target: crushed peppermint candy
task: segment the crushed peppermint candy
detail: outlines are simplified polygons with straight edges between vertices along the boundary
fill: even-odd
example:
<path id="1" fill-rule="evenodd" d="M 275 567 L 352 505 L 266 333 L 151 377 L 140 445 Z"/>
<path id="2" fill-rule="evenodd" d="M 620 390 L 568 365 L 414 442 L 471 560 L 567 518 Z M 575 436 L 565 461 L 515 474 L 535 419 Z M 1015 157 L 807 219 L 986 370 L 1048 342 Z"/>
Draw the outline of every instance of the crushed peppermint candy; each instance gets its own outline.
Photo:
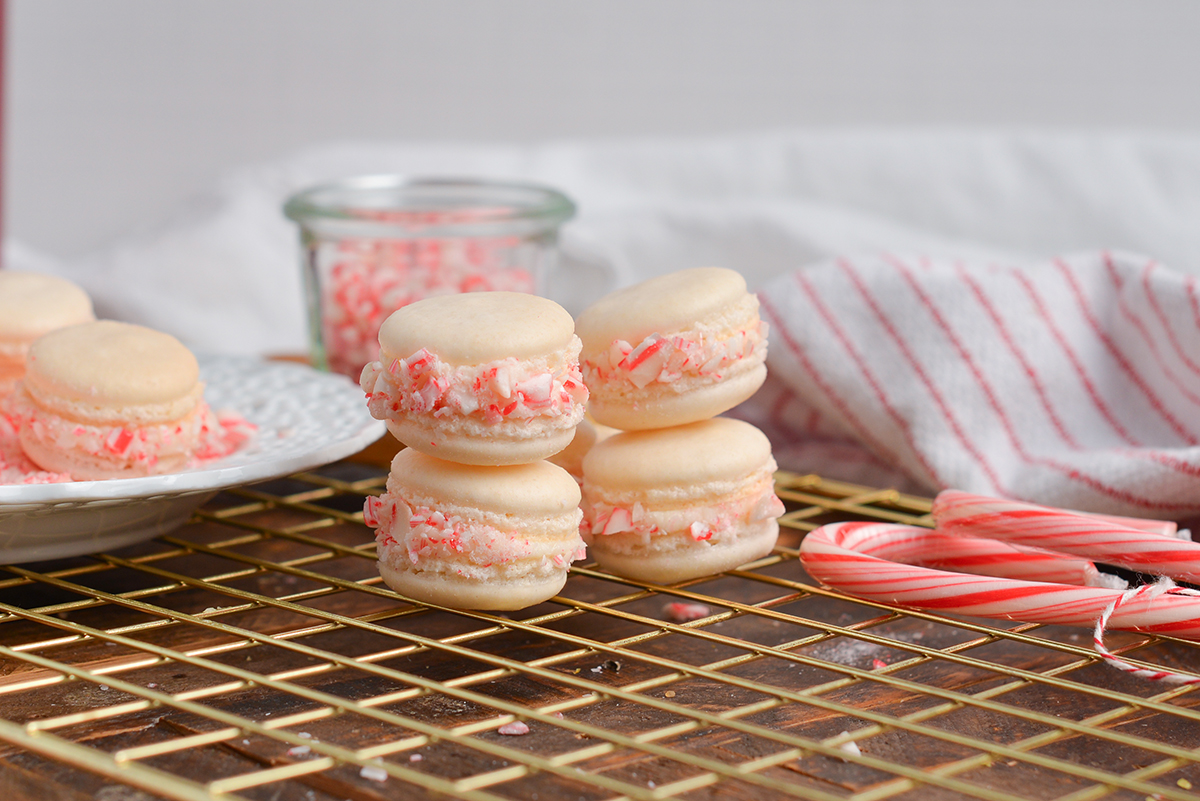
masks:
<path id="1" fill-rule="evenodd" d="M 497 730 L 499 734 L 510 736 L 519 736 L 528 734 L 530 730 L 527 724 L 521 721 L 515 721 L 499 727 Z"/>
<path id="2" fill-rule="evenodd" d="M 697 603 L 672 602 L 665 605 L 664 612 L 667 619 L 672 622 L 683 623 L 705 618 L 712 614 L 711 608 L 705 604 Z"/>
<path id="3" fill-rule="evenodd" d="M 861 750 L 854 740 L 850 740 L 837 746 L 838 750 L 853 756 L 862 756 Z M 844 736 L 849 734 L 848 730 L 841 733 Z"/>
<path id="4" fill-rule="evenodd" d="M 362 778 L 381 783 L 386 782 L 389 777 L 389 775 L 383 767 L 371 765 L 361 767 L 359 774 Z"/>
<path id="5" fill-rule="evenodd" d="M 659 510 L 647 509 L 638 501 L 628 508 L 605 503 L 598 499 L 590 499 L 580 529 L 589 536 L 610 536 L 627 532 L 644 537 L 660 535 L 664 533 L 685 532 L 696 542 L 719 540 L 741 521 L 752 523 L 780 516 L 787 510 L 774 491 L 773 474 L 776 466 L 773 459 L 756 479 L 760 486 L 745 500 L 710 506 Z"/>
<path id="6" fill-rule="evenodd" d="M 585 384 L 620 379 L 640 389 L 654 382 L 671 383 L 685 376 L 718 377 L 734 363 L 744 361 L 763 362 L 766 357 L 768 324 L 760 319 L 755 325 L 726 334 L 716 332 L 701 325 L 694 336 L 650 334 L 635 346 L 621 339 L 614 340 L 606 351 L 588 357 L 583 364 Z"/>
<path id="7" fill-rule="evenodd" d="M 256 426 L 235 413 L 225 410 L 213 412 L 203 401 L 180 423 L 129 428 L 122 426 L 85 425 L 38 409 L 26 395 L 20 392 L 8 398 L 0 412 L 0 484 L 30 484 L 65 483 L 74 480 L 69 473 L 44 471 L 26 456 L 19 443 L 19 432 L 26 429 L 51 448 L 83 452 L 110 461 L 119 469 L 122 465 L 147 467 L 152 474 L 161 456 L 187 454 L 189 468 L 228 456 L 244 445 L 254 434 Z"/>
<path id="8" fill-rule="evenodd" d="M 509 420 L 526 420 L 540 417 L 569 418 L 577 424 L 582 418 L 589 395 L 577 360 L 581 342 L 574 336 L 571 344 L 553 359 L 554 367 L 533 367 L 512 357 L 480 365 L 453 366 L 424 347 L 405 358 L 369 362 L 362 371 L 359 384 L 366 395 L 368 409 L 376 419 L 387 420 L 398 416 L 429 415 L 440 418 L 450 415 L 470 416 L 493 426 Z"/>
<path id="9" fill-rule="evenodd" d="M 321 328 L 324 347 L 331 369 L 356 379 L 365 364 L 379 359 L 378 330 L 391 313 L 412 302 L 435 295 L 476 291 L 536 292 L 535 279 L 529 270 L 513 265 L 513 252 L 526 241 L 512 235 L 503 237 L 342 239 L 320 259 Z M 452 222 L 461 221 L 461 211 L 455 210 Z M 422 220 L 421 224 L 437 224 L 437 220 Z"/>
<path id="10" fill-rule="evenodd" d="M 506 532 L 480 522 L 424 506 L 411 506 L 403 499 L 388 491 L 382 496 L 367 496 L 364 502 L 363 520 L 365 524 L 376 530 L 376 540 L 382 548 L 401 550 L 413 566 L 431 560 L 459 559 L 465 561 L 464 569 L 485 568 L 529 558 L 544 558 L 557 567 L 564 568 L 586 556 L 586 547 L 581 537 L 566 542 L 536 544 L 514 532 Z M 575 522 L 582 518 L 581 510 L 572 509 L 565 513 L 574 516 Z M 578 524 L 567 521 L 568 528 Z"/>

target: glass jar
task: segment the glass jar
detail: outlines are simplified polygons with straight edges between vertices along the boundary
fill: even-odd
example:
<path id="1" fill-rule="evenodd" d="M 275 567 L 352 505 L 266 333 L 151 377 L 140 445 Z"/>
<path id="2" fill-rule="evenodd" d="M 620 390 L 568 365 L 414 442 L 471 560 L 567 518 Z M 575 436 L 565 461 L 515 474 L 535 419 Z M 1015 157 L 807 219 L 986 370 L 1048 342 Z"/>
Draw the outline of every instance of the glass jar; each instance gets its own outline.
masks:
<path id="1" fill-rule="evenodd" d="M 352 178 L 303 190 L 287 200 L 283 213 L 299 224 L 312 363 L 317 367 L 345 374 L 357 380 L 363 366 L 378 357 L 378 330 L 383 321 L 398 308 L 425 297 L 450 293 L 500 290 L 545 294 L 546 282 L 556 260 L 559 227 L 576 213 L 573 202 L 557 190 L 541 186 L 467 179 L 415 179 L 383 175 Z"/>

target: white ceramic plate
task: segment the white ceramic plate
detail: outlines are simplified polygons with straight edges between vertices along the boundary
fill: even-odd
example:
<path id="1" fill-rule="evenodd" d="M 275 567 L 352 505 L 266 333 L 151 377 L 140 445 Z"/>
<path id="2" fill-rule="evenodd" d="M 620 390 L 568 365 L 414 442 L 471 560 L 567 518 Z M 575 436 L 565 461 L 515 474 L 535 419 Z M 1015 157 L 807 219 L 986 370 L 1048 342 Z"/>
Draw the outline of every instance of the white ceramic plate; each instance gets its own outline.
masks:
<path id="1" fill-rule="evenodd" d="M 385 425 L 369 416 L 360 387 L 342 376 L 319 372 L 302 365 L 237 357 L 201 357 L 200 364 L 206 399 L 212 408 L 234 410 L 258 427 L 253 439 L 236 453 L 200 468 L 162 476 L 53 484 L 0 486 L 0 564 L 71 556 L 124 546 L 168 532 L 185 522 L 195 509 L 222 489 L 274 478 L 315 467 L 352 455 L 384 435 Z"/>

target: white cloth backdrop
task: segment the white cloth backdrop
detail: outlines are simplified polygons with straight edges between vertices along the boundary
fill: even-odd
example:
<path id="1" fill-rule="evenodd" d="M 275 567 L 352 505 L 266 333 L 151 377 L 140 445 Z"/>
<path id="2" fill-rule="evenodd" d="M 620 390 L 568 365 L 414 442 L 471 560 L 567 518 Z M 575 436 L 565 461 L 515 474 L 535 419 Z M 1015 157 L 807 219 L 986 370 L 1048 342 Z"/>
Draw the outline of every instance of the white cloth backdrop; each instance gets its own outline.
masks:
<path id="1" fill-rule="evenodd" d="M 196 350 L 243 353 L 298 352 L 305 346 L 296 233 L 279 211 L 287 194 L 316 182 L 369 173 L 509 178 L 553 184 L 577 200 L 581 214 L 564 230 L 565 263 L 549 292 L 575 314 L 606 289 L 684 267 L 718 264 L 739 270 L 773 307 L 777 332 L 787 328 L 828 364 L 820 369 L 836 377 L 847 352 L 830 327 L 808 330 L 808 320 L 819 316 L 798 288 L 796 271 L 831 284 L 820 291 L 834 318 L 863 321 L 863 336 L 872 336 L 855 295 L 840 264 L 857 265 L 884 307 L 897 314 L 897 338 L 909 338 L 925 360 L 954 344 L 928 315 L 909 314 L 921 301 L 885 252 L 929 280 L 929 293 L 949 313 L 959 308 L 939 281 L 964 265 L 982 277 L 992 265 L 1053 277 L 1054 256 L 1071 253 L 1085 283 L 1097 264 L 1110 324 L 1121 323 L 1120 297 L 1102 267 L 1105 250 L 1145 255 L 1113 257 L 1130 288 L 1151 257 L 1178 287 L 1190 286 L 1183 274 L 1200 274 L 1200 136 L 1136 134 L 826 131 L 766 134 L 698 140 L 569 141 L 530 145 L 344 143 L 239 170 L 158 230 L 138 232 L 86 258 L 60 264 L 9 243 L 8 264 L 56 272 L 76 280 L 92 293 L 101 314 L 169 330 Z M 892 339 L 892 373 L 878 380 L 915 390 L 896 413 L 904 423 L 887 434 L 872 427 L 894 413 L 870 407 L 871 389 L 861 370 L 836 391 L 863 400 L 859 427 L 829 410 L 829 392 L 808 393 L 797 362 L 774 336 L 771 367 L 779 379 L 756 400 L 790 410 L 790 425 L 773 427 L 785 465 L 927 490 L 948 482 L 966 489 L 1012 493 L 1032 500 L 1164 515 L 1200 493 L 1191 483 L 1163 485 L 1168 497 L 1130 504 L 1118 499 L 1156 479 L 1108 466 L 1097 472 L 1117 493 L 1084 491 L 1042 462 L 1066 457 L 1029 449 L 1045 432 L 1026 426 L 1024 407 L 1003 408 L 1012 429 L 966 414 L 927 452 L 894 439 L 926 434 L 923 412 L 934 394 L 949 408 L 990 409 L 969 369 L 989 362 L 957 358 L 965 373 L 948 372 L 936 393 L 918 379 Z M 1188 448 L 1171 480 L 1194 473 L 1195 447 L 1122 422 L 1124 441 L 1096 408 L 1067 393 L 1050 406 L 1073 427 L 1063 447 L 1075 445 L 1092 459 L 1091 449 Z M 1200 394 L 1188 369 L 1199 360 L 1200 339 L 1179 333 L 1178 380 L 1185 383 L 1173 414 L 1180 431 L 1192 432 L 1200 410 L 1188 397 Z M 1004 372 L 993 375 L 1002 390 L 1042 403 L 1011 352 Z M 1130 382 L 1110 352 L 1087 364 L 1102 388 Z M 971 346 L 998 349 L 1004 341 L 988 332 Z M 961 456 L 975 448 L 1008 467 Z M 1127 413 L 1117 400 L 1105 402 L 1115 416 Z M 972 434 L 970 448 L 953 431 L 957 427 Z M 1123 335 L 1143 336 L 1126 319 Z M 1157 345 L 1174 348 L 1156 328 Z M 1105 350 L 1100 337 L 1083 350 Z M 1037 426 L 1050 420 L 1042 404 Z"/>

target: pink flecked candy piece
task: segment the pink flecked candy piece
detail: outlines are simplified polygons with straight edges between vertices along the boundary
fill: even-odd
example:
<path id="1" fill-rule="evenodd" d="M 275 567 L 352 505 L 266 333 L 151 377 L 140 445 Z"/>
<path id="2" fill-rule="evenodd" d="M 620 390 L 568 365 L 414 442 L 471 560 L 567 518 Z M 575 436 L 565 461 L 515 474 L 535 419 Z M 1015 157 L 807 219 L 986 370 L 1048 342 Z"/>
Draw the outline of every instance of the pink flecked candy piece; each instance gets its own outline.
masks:
<path id="1" fill-rule="evenodd" d="M 665 613 L 669 621 L 683 623 L 707 617 L 712 614 L 711 608 L 704 604 L 694 603 L 673 602 L 666 605 Z"/>

